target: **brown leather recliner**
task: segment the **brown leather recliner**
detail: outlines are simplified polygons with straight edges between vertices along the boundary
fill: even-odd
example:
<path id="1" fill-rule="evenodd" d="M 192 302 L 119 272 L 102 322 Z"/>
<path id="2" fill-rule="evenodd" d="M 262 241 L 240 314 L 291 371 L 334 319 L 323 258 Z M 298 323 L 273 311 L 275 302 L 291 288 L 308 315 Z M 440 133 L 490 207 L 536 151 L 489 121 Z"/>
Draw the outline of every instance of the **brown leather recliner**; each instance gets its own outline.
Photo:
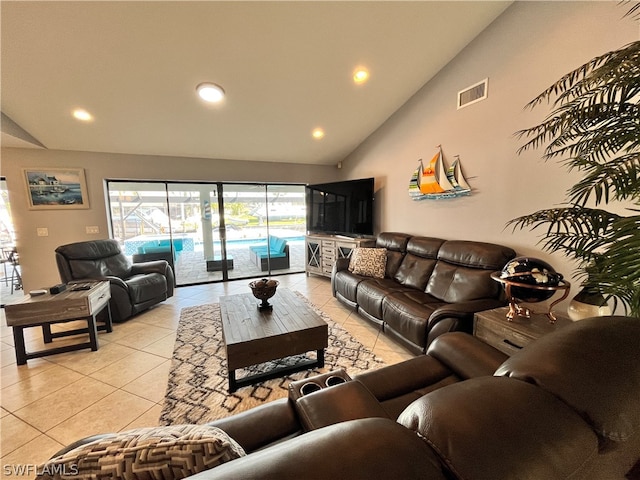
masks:
<path id="1" fill-rule="evenodd" d="M 162 260 L 140 263 L 132 263 L 122 252 L 118 242 L 112 239 L 106 239 L 73 243 L 58 247 L 55 251 L 56 260 L 61 280 L 65 283 L 77 281 L 102 280 L 109 281 L 111 285 L 111 293 L 110 306 L 113 322 L 121 322 L 142 311 L 172 296 L 175 282 L 173 270 L 166 260 Z"/>

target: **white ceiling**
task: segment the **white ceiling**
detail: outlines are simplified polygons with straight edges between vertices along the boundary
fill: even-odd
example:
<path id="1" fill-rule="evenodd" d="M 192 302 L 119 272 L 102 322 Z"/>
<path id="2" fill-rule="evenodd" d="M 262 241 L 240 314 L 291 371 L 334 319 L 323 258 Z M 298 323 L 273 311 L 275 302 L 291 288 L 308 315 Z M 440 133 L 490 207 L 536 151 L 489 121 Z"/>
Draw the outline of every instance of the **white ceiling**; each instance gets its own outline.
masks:
<path id="1" fill-rule="evenodd" d="M 1 2 L 1 111 L 48 149 L 322 164 L 334 164 L 350 153 L 512 3 L 508 1 L 310 2 L 181 1 L 111 2 L 78 1 Z M 205 81 L 219 83 L 228 93 L 222 106 L 204 105 L 195 95 L 196 84 Z M 366 65 L 372 75 L 367 85 L 355 86 L 350 78 L 357 65 Z M 92 123 L 82 124 L 70 116 L 74 107 L 84 107 L 96 117 Z M 29 142 L 3 130 L 3 146 L 29 146 Z M 323 127 L 327 134 L 321 142 L 310 137 L 314 127 Z"/>

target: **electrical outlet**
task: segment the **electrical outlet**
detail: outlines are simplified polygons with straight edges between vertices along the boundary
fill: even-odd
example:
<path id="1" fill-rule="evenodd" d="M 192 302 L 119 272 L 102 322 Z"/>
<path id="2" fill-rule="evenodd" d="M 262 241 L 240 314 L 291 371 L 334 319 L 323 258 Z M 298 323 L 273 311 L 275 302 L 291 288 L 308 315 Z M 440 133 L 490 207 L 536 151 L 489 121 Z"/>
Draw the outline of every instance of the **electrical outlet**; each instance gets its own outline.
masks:
<path id="1" fill-rule="evenodd" d="M 99 232 L 99 227 L 97 226 L 86 226 L 86 233 L 89 234 L 98 234 Z"/>
<path id="2" fill-rule="evenodd" d="M 44 227 L 38 227 L 37 230 L 37 236 L 44 237 L 49 235 L 48 230 L 48 228 Z"/>

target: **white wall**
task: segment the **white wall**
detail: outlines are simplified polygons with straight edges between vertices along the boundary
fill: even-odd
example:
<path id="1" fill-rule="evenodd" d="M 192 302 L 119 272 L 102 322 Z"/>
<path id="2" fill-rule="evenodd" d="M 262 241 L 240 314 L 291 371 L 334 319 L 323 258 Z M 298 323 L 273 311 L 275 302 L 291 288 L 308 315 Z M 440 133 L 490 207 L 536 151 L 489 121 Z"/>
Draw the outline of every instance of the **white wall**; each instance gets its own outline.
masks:
<path id="1" fill-rule="evenodd" d="M 265 162 L 245 162 L 186 158 L 95 153 L 12 148 L 4 148 L 2 152 L 0 174 L 6 177 L 16 233 L 25 291 L 57 284 L 60 280 L 55 262 L 54 251 L 57 246 L 78 241 L 108 237 L 108 226 L 104 179 L 176 180 L 181 181 L 217 181 L 310 183 L 336 180 L 339 170 L 334 166 L 316 166 L 301 164 L 277 164 Z M 69 210 L 28 210 L 25 184 L 22 169 L 29 167 L 80 167 L 85 169 L 90 208 Z M 96 235 L 86 233 L 85 226 L 99 226 L 100 233 Z M 40 227 L 47 227 L 49 236 L 41 238 L 35 234 Z"/>
<path id="2" fill-rule="evenodd" d="M 514 232 L 505 226 L 510 219 L 562 203 L 565 199 L 565 192 L 576 180 L 576 175 L 568 175 L 565 168 L 555 163 L 544 163 L 541 151 L 528 152 L 518 157 L 515 153 L 522 142 L 513 136 L 515 131 L 538 124 L 549 111 L 546 104 L 532 111 L 524 111 L 523 106 L 563 75 L 594 57 L 639 39 L 638 22 L 621 18 L 625 11 L 614 2 L 516 2 L 352 154 L 342 163 L 346 177 L 376 176 L 377 230 L 397 231 L 451 239 L 466 239 L 502 243 L 510 246 L 521 254 L 535 255 L 548 261 L 567 277 L 571 277 L 576 266 L 560 255 L 551 256 L 540 251 L 537 234 L 526 231 Z M 450 162 L 459 155 L 473 191 L 472 196 L 455 199 L 412 201 L 407 194 L 408 181 L 420 157 L 427 163 L 435 153 L 437 144 L 442 145 L 445 161 Z M 457 92 L 489 77 L 488 100 L 456 110 Z"/>

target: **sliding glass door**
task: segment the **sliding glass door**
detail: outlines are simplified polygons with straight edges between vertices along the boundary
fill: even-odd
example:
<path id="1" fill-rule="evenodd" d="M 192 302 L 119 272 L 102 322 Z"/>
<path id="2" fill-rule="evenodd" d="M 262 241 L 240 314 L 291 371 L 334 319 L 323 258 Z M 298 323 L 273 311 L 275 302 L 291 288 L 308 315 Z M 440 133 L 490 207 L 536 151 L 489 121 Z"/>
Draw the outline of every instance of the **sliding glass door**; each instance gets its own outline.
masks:
<path id="1" fill-rule="evenodd" d="M 273 274 L 304 271 L 304 238 L 306 227 L 304 185 L 224 184 L 222 198 L 224 203 L 225 237 L 228 257 L 233 259 L 233 269 L 229 271 L 229 278 L 241 278 L 248 275 L 253 277 Z"/>
<path id="2" fill-rule="evenodd" d="M 120 242 L 125 253 L 135 261 L 168 260 L 174 268 L 177 286 L 242 278 L 251 278 L 304 271 L 305 198 L 303 185 L 271 185 L 265 184 L 150 182 L 108 181 L 112 236 Z"/>

